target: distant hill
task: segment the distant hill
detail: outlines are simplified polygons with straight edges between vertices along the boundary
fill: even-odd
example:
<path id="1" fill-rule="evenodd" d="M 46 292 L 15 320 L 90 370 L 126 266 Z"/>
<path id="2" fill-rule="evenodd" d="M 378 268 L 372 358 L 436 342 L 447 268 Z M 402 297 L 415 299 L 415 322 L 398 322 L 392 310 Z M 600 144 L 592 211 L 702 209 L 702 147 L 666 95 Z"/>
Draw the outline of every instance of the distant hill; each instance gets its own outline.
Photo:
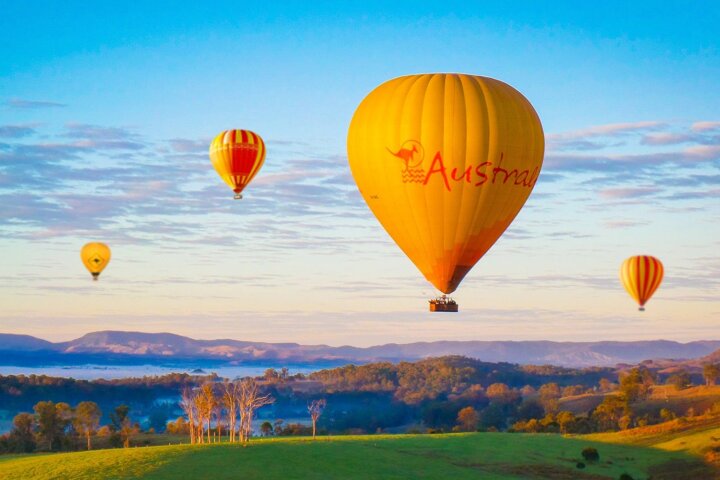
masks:
<path id="1" fill-rule="evenodd" d="M 198 340 L 174 334 L 113 331 L 92 332 L 72 341 L 55 343 L 24 335 L 0 334 L 0 358 L 6 362 L 22 359 L 23 363 L 34 362 L 40 364 L 49 358 L 55 363 L 91 360 L 124 361 L 158 358 L 169 360 L 206 360 L 223 363 L 234 362 L 335 363 L 366 363 L 376 361 L 408 361 L 447 355 L 461 355 L 489 362 L 505 362 L 523 364 L 549 364 L 568 367 L 611 366 L 624 363 L 635 364 L 647 359 L 676 359 L 668 364 L 676 364 L 682 360 L 696 359 L 713 354 L 717 358 L 720 341 L 700 341 L 685 343 L 663 340 L 626 342 L 612 341 L 586 342 L 520 341 L 447 341 L 388 344 L 369 347 L 314 345 L 302 345 L 295 343 L 274 343 L 243 341 L 228 339 Z"/>
<path id="2" fill-rule="evenodd" d="M 0 333 L 0 350 L 24 350 L 28 351 L 39 350 L 50 350 L 54 348 L 55 344 L 38 338 L 27 335 L 5 334 Z"/>

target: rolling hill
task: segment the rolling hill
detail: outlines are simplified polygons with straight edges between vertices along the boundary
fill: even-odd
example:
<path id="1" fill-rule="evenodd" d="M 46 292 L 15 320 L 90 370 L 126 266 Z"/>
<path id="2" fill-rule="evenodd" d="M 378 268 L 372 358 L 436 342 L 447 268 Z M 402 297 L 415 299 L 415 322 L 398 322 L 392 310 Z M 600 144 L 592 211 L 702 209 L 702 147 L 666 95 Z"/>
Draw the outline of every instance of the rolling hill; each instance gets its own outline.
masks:
<path id="1" fill-rule="evenodd" d="M 219 479 L 392 479 L 439 479 L 443 478 L 504 480 L 533 479 L 616 480 L 624 473 L 635 479 L 672 480 L 716 478 L 716 472 L 694 456 L 685 452 L 596 442 L 581 438 L 566 438 L 556 435 L 485 433 L 435 435 L 380 435 L 324 438 L 313 441 L 306 438 L 285 438 L 254 441 L 246 448 L 235 444 L 181 445 L 14 457 L 0 457 L 0 478 L 22 478 L 28 480 L 46 480 L 58 478 L 70 478 L 81 480 L 138 478 L 143 479 L 206 478 Z M 600 454 L 600 461 L 578 469 L 582 449 L 589 446 L 596 447 Z"/>

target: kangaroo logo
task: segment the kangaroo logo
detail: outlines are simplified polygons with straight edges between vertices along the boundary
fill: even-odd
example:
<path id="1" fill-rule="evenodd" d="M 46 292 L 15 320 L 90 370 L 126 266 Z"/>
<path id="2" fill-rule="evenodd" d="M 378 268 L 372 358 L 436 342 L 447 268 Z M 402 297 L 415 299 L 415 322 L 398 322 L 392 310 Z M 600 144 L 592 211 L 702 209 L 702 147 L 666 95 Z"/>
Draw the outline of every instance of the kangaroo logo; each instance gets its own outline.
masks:
<path id="1" fill-rule="evenodd" d="M 403 162 L 402 177 L 403 183 L 421 183 L 425 176 L 424 170 L 421 166 L 424 158 L 424 149 L 418 141 L 412 140 L 406 140 L 396 152 L 386 147 L 389 153 Z"/>

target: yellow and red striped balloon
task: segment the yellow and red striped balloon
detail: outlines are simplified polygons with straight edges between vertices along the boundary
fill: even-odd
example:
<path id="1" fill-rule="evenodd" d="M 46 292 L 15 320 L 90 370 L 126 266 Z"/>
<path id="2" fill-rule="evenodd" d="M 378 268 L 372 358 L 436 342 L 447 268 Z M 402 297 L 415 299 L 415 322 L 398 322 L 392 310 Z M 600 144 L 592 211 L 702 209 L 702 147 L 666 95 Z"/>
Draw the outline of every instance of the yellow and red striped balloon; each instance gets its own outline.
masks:
<path id="1" fill-rule="evenodd" d="M 631 257 L 625 260 L 621 266 L 620 277 L 624 287 L 631 296 L 638 302 L 640 311 L 644 311 L 644 306 L 658 288 L 663 278 L 664 272 L 663 264 L 655 257 L 644 255 L 640 255 Z"/>
<path id="2" fill-rule="evenodd" d="M 234 191 L 236 200 L 242 198 L 241 192 L 253 178 L 262 166 L 264 162 L 266 150 L 265 145 L 261 137 L 252 131 L 236 129 L 224 131 L 214 138 L 210 146 L 209 155 L 214 168 L 220 176 Z"/>

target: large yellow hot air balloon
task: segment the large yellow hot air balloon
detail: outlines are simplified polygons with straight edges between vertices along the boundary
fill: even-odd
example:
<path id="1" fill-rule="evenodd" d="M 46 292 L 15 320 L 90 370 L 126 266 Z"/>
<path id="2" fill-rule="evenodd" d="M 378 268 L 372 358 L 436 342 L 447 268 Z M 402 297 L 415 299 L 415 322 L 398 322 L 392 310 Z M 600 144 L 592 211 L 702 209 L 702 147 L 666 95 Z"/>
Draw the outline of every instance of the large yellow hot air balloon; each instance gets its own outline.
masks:
<path id="1" fill-rule="evenodd" d="M 210 146 L 209 153 L 212 164 L 219 175 L 235 192 L 235 199 L 242 199 L 241 193 L 263 165 L 266 151 L 264 142 L 260 136 L 248 130 L 227 130 L 216 136 Z"/>
<path id="2" fill-rule="evenodd" d="M 437 289 L 446 294 L 453 292 L 468 272 L 496 241 L 515 218 L 533 189 L 542 165 L 544 150 L 544 136 L 540 120 L 530 103 L 517 90 L 502 82 L 491 78 L 461 74 L 421 74 L 396 78 L 377 87 L 359 105 L 352 119 L 348 134 L 348 157 L 351 170 L 360 192 L 372 211 L 389 234 L 423 274 Z"/>
<path id="3" fill-rule="evenodd" d="M 100 274 L 108 264 L 111 258 L 111 252 L 109 248 L 106 244 L 98 242 L 91 242 L 83 246 L 81 250 L 81 258 L 84 265 L 92 275 L 94 281 L 97 281 Z"/>
<path id="4" fill-rule="evenodd" d="M 638 302 L 640 311 L 645 311 L 644 306 L 658 288 L 663 278 L 664 272 L 663 264 L 655 257 L 643 255 L 629 257 L 622 264 L 620 272 L 620 277 L 624 287 L 631 297 Z"/>

